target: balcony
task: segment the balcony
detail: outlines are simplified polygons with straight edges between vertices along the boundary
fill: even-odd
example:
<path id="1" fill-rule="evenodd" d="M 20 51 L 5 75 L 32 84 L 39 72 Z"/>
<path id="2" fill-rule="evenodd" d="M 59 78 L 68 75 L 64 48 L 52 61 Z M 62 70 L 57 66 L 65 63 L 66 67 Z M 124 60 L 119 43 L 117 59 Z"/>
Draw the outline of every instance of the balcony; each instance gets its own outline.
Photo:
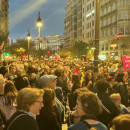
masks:
<path id="1" fill-rule="evenodd" d="M 117 9 L 114 10 L 100 17 L 102 19 L 111 15 L 112 15 L 117 12 Z"/>
<path id="2" fill-rule="evenodd" d="M 109 2 L 107 2 L 103 5 L 101 5 L 101 8 L 103 8 L 109 5 Z"/>

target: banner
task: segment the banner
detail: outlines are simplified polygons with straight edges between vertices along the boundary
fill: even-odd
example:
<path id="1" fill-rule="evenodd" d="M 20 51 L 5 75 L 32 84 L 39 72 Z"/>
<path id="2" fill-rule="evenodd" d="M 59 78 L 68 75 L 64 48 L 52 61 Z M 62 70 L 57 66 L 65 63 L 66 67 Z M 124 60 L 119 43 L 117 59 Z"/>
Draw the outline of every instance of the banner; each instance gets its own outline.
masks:
<path id="1" fill-rule="evenodd" d="M 127 56 L 122 56 L 123 66 L 124 71 L 130 71 L 130 55 L 125 55 Z"/>

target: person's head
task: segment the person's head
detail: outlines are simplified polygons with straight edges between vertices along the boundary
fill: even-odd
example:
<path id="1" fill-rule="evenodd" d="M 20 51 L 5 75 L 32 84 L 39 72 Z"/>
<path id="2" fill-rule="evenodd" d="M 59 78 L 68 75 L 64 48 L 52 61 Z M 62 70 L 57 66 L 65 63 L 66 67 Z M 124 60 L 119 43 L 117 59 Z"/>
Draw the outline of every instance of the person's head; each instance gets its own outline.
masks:
<path id="1" fill-rule="evenodd" d="M 14 83 L 12 81 L 8 81 L 5 86 L 4 88 L 4 92 L 5 96 L 8 92 L 16 92 L 17 90 L 15 87 Z"/>
<path id="2" fill-rule="evenodd" d="M 81 65 L 79 64 L 81 63 L 75 63 L 75 66 L 76 70 L 80 70 Z"/>
<path id="3" fill-rule="evenodd" d="M 78 75 L 72 75 L 72 83 L 80 83 L 80 79 Z"/>
<path id="4" fill-rule="evenodd" d="M 25 75 L 25 71 L 21 69 L 22 70 L 18 70 L 17 73 L 17 77 L 21 77 L 21 76 Z"/>
<path id="5" fill-rule="evenodd" d="M 2 77 L 4 76 L 0 74 L 0 94 L 4 94 L 5 81 L 6 80 Z"/>
<path id="6" fill-rule="evenodd" d="M 60 77 L 62 73 L 61 69 L 56 69 L 54 73 L 57 77 Z"/>
<path id="7" fill-rule="evenodd" d="M 101 92 L 107 92 L 107 91 L 110 86 L 108 82 L 104 80 L 98 80 L 96 83 L 96 87 L 98 91 L 98 93 Z"/>
<path id="8" fill-rule="evenodd" d="M 130 128 L 130 114 L 122 114 L 124 115 L 120 115 L 114 118 L 112 122 L 113 126 L 113 129 L 116 130 L 129 130 Z"/>
<path id="9" fill-rule="evenodd" d="M 94 76 L 92 71 L 90 70 L 88 70 L 85 74 L 84 78 L 85 80 L 86 81 L 93 80 Z"/>
<path id="10" fill-rule="evenodd" d="M 113 94 L 112 95 L 111 93 L 110 98 L 114 100 L 115 103 L 118 107 L 121 103 L 121 97 L 119 93 L 115 93 Z"/>
<path id="11" fill-rule="evenodd" d="M 76 115 L 80 117 L 86 114 L 88 115 L 92 115 L 96 116 L 100 114 L 102 112 L 102 108 L 97 97 L 94 93 L 90 92 L 85 93 L 87 92 L 83 92 L 81 93 L 80 93 L 77 99 L 77 103 L 75 107 L 76 111 Z"/>
<path id="12" fill-rule="evenodd" d="M 23 88 L 23 89 L 19 91 L 17 98 L 17 109 L 19 110 L 23 110 L 28 112 L 32 112 L 33 114 L 38 115 L 41 108 L 42 106 L 43 108 L 43 97 L 44 91 L 42 89 L 32 88 Z"/>
<path id="13" fill-rule="evenodd" d="M 3 66 L 7 66 L 8 64 L 8 62 L 7 61 L 3 61 Z"/>
<path id="14" fill-rule="evenodd" d="M 117 82 L 124 82 L 124 73 L 118 73 L 116 79 Z"/>
<path id="15" fill-rule="evenodd" d="M 85 92 L 86 92 L 86 93 L 90 91 L 85 87 L 81 88 L 76 89 L 72 96 L 73 100 L 73 105 L 72 103 L 73 107 L 75 107 L 77 99 L 80 93 Z"/>
<path id="16" fill-rule="evenodd" d="M 53 109 L 53 105 L 54 107 L 56 103 L 56 98 L 55 91 L 52 89 L 48 88 L 44 88 L 44 96 L 43 97 L 44 101 L 43 99 L 44 107 L 50 109 L 48 110 L 52 110 Z"/>
<path id="17" fill-rule="evenodd" d="M 0 70 L 0 74 L 2 74 L 4 78 L 6 78 L 8 74 L 8 70 L 7 67 L 1 67 Z"/>
<path id="18" fill-rule="evenodd" d="M 39 79 L 38 84 L 39 82 L 39 87 L 42 88 L 48 88 L 55 89 L 56 86 L 57 76 L 53 75 L 43 75 L 45 76 L 41 76 Z"/>
<path id="19" fill-rule="evenodd" d="M 16 66 L 12 66 L 10 72 L 14 74 L 14 72 L 15 74 L 17 70 Z"/>

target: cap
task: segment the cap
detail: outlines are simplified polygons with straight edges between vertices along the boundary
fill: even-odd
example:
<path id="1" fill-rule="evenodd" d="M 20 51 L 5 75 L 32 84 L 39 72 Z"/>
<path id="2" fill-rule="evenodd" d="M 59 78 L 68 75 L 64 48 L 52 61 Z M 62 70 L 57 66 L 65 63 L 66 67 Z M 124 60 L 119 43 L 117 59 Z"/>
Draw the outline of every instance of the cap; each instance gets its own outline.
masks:
<path id="1" fill-rule="evenodd" d="M 45 76 L 41 76 L 39 79 L 39 84 L 41 87 L 43 83 L 50 81 L 56 80 L 57 78 L 57 76 L 53 75 L 43 75 Z"/>

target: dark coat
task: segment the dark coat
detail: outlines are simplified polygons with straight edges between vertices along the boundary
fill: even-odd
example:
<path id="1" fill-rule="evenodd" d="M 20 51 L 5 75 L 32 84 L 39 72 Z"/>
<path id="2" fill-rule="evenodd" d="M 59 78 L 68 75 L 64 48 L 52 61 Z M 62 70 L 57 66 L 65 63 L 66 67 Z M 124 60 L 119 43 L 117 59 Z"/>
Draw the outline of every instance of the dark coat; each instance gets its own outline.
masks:
<path id="1" fill-rule="evenodd" d="M 110 124 L 113 118 L 114 118 L 120 114 L 120 112 L 114 101 L 111 99 L 107 93 L 98 93 L 98 95 L 97 93 L 98 97 L 102 103 L 110 112 L 109 114 L 106 110 L 103 109 L 103 112 L 98 116 L 98 120 L 105 124 L 107 127 L 109 123 Z"/>
<path id="2" fill-rule="evenodd" d="M 5 126 L 4 130 L 8 130 L 6 129 L 11 130 L 39 130 L 35 119 L 31 116 L 26 113 L 18 111 L 15 113 L 14 114 L 7 122 Z M 10 124 L 10 128 L 9 126 Z M 19 116 L 20 115 L 22 116 Z"/>
<path id="3" fill-rule="evenodd" d="M 60 130 L 60 126 L 57 119 L 56 113 L 44 107 L 40 110 L 40 115 L 37 116 L 36 120 L 40 130 Z"/>

